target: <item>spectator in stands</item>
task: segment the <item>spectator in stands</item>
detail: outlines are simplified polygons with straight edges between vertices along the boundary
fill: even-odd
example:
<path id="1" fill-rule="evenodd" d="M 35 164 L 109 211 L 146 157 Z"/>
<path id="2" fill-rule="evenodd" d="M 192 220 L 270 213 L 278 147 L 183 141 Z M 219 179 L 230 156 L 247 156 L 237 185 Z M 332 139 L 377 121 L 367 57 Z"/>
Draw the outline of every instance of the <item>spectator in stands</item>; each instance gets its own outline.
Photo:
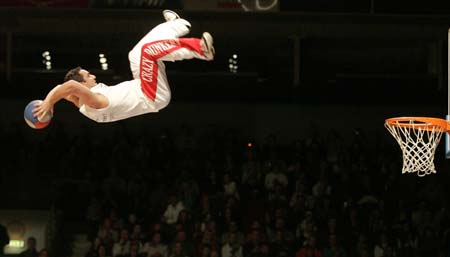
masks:
<path id="1" fill-rule="evenodd" d="M 98 253 L 97 256 L 100 257 L 111 257 L 110 253 L 109 255 L 108 252 L 108 251 L 105 245 L 101 244 L 103 245 L 100 245 L 98 249 Z"/>
<path id="2" fill-rule="evenodd" d="M 177 221 L 177 224 L 181 225 L 184 232 L 185 231 L 188 235 L 192 235 L 193 231 L 193 225 L 191 220 L 191 216 L 187 209 L 185 209 L 180 211 Z"/>
<path id="3" fill-rule="evenodd" d="M 259 246 L 259 253 L 254 257 L 274 257 L 276 256 L 274 252 L 274 250 L 272 250 L 270 244 L 266 242 L 262 242 Z"/>
<path id="4" fill-rule="evenodd" d="M 142 253 L 147 257 L 167 257 L 168 255 L 168 249 L 167 245 L 161 242 L 161 237 L 160 233 L 154 233 L 150 242 L 145 243 L 142 249 Z"/>
<path id="5" fill-rule="evenodd" d="M 166 224 L 170 225 L 174 225 L 178 220 L 179 213 L 183 210 L 185 209 L 184 205 L 182 201 L 178 199 L 178 197 L 174 193 L 169 196 L 169 199 L 168 204 L 163 214 L 163 220 Z"/>
<path id="6" fill-rule="evenodd" d="M 252 226 L 251 230 L 248 233 L 245 240 L 243 248 L 244 254 L 244 256 L 248 256 L 258 254 L 260 251 L 260 243 L 265 241 L 265 237 L 262 235 L 261 231 L 258 227 Z"/>
<path id="7" fill-rule="evenodd" d="M 221 256 L 224 257 L 243 257 L 243 250 L 242 246 L 237 240 L 237 235 L 234 233 L 229 233 L 225 244 L 222 245 L 221 250 Z"/>
<path id="8" fill-rule="evenodd" d="M 186 254 L 189 256 L 193 256 L 196 254 L 196 250 L 194 245 L 190 238 L 188 238 L 185 231 L 180 227 L 179 231 L 176 232 L 175 236 L 174 243 L 180 243 L 182 246 L 185 254 Z"/>
<path id="9" fill-rule="evenodd" d="M 319 198 L 330 195 L 332 190 L 330 185 L 328 184 L 326 175 L 323 173 L 321 173 L 321 174 L 318 181 L 316 182 L 312 188 L 312 192 L 315 197 Z"/>
<path id="10" fill-rule="evenodd" d="M 184 252 L 184 251 L 183 247 L 181 243 L 177 242 L 177 244 L 176 242 L 171 250 L 169 257 L 192 257 L 188 255 Z"/>
<path id="11" fill-rule="evenodd" d="M 163 233 L 162 226 L 161 222 L 157 220 L 158 221 L 153 222 L 150 226 L 150 230 L 148 232 L 147 236 L 148 240 L 146 241 L 153 240 L 153 235 L 157 233 L 158 234 L 160 234 L 160 238 L 161 242 L 165 242 L 167 240 L 163 237 L 165 236 L 161 233 Z"/>
<path id="12" fill-rule="evenodd" d="M 31 236 L 27 240 L 27 249 L 20 253 L 19 256 L 20 257 L 35 257 L 39 256 L 39 253 L 36 248 L 36 238 Z"/>
<path id="13" fill-rule="evenodd" d="M 203 244 L 201 247 L 201 253 L 198 255 L 201 257 L 210 257 L 211 255 L 211 247 L 207 244 Z"/>
<path id="14" fill-rule="evenodd" d="M 109 254 L 109 249 L 113 249 L 112 248 L 116 240 L 118 240 L 118 234 L 116 230 L 112 228 L 112 223 L 111 219 L 108 217 L 104 219 L 102 224 L 99 228 L 97 235 L 101 240 Z"/>
<path id="15" fill-rule="evenodd" d="M 230 174 L 227 173 L 223 175 L 223 188 L 224 198 L 233 197 L 237 200 L 241 199 L 240 198 L 239 192 L 238 190 L 237 183 L 231 178 Z"/>
<path id="16" fill-rule="evenodd" d="M 196 243 L 196 254 L 200 254 L 202 250 L 202 246 L 206 244 L 210 246 L 212 252 L 213 251 L 219 251 L 220 253 L 220 246 L 217 240 L 216 236 L 214 232 L 208 229 L 206 229 L 202 234 L 202 235 L 199 242 Z"/>
<path id="17" fill-rule="evenodd" d="M 237 217 L 236 213 L 233 213 L 233 211 L 230 207 L 226 207 L 221 214 L 219 218 L 220 218 L 218 225 L 220 231 L 224 231 L 228 229 L 231 222 L 235 222 L 233 221 L 238 218 Z"/>
<path id="18" fill-rule="evenodd" d="M 96 237 L 91 244 L 91 245 L 88 251 L 85 256 L 86 257 L 97 257 L 98 255 L 98 250 L 100 246 L 101 245 L 102 245 L 101 239 L 98 237 Z"/>
<path id="19" fill-rule="evenodd" d="M 128 218 L 126 222 L 125 227 L 130 233 L 132 233 L 136 224 L 138 224 L 138 220 L 137 215 L 133 212 L 128 214 Z"/>
<path id="20" fill-rule="evenodd" d="M 126 257 L 146 257 L 141 253 L 140 249 L 140 245 L 139 242 L 135 242 L 137 241 L 130 243 L 130 250 L 129 254 L 123 255 Z"/>
<path id="21" fill-rule="evenodd" d="M 327 245 L 324 250 L 323 257 L 347 257 L 346 251 L 345 251 L 344 247 L 339 244 L 336 236 L 337 235 L 331 234 L 329 237 L 328 247 Z"/>
<path id="22" fill-rule="evenodd" d="M 212 212 L 209 212 L 205 213 L 201 220 L 199 222 L 199 228 L 201 233 L 202 233 L 206 230 L 207 230 L 210 225 L 210 223 L 214 222 L 214 219 L 212 214 L 210 213 Z"/>
<path id="23" fill-rule="evenodd" d="M 312 211 L 307 211 L 306 214 L 305 219 L 298 224 L 296 232 L 296 238 L 302 243 L 308 241 L 310 237 L 315 236 L 317 232 L 317 227 L 314 220 L 313 219 L 313 215 Z"/>
<path id="24" fill-rule="evenodd" d="M 238 244 L 243 245 L 244 241 L 244 235 L 238 228 L 237 223 L 233 220 L 231 220 L 228 224 L 228 228 L 222 233 L 221 242 L 222 245 L 226 243 L 230 235 L 230 234 L 234 234 L 236 239 L 235 239 Z"/>
<path id="25" fill-rule="evenodd" d="M 274 189 L 275 184 L 277 184 L 281 186 L 282 187 L 286 187 L 288 184 L 288 179 L 286 175 L 281 171 L 281 166 L 270 161 L 266 161 L 265 166 L 266 164 L 266 168 L 270 171 L 266 174 L 265 179 L 265 189 L 269 191 Z"/>
<path id="26" fill-rule="evenodd" d="M 9 244 L 9 240 L 10 240 L 6 227 L 4 225 L 0 224 L 0 256 L 4 254 L 4 247 Z"/>
<path id="27" fill-rule="evenodd" d="M 288 235 L 287 234 L 285 229 L 284 228 L 282 229 L 277 229 L 275 232 L 274 238 L 272 239 L 271 243 L 274 255 L 280 257 L 286 257 L 291 256 L 295 254 L 295 250 L 293 248 L 293 238 Z"/>
<path id="28" fill-rule="evenodd" d="M 114 243 L 112 252 L 112 256 L 115 257 L 122 257 L 129 254 L 130 252 L 130 245 L 129 234 L 128 230 L 124 228 L 120 232 L 120 237 L 118 241 Z"/>
<path id="29" fill-rule="evenodd" d="M 124 227 L 125 222 L 119 213 L 120 211 L 120 204 L 118 204 L 118 202 L 119 196 L 116 200 L 115 198 L 115 206 L 111 206 L 108 211 L 108 217 L 109 217 L 111 221 L 112 227 L 114 230 L 119 231 Z M 125 197 L 122 195 L 120 195 L 120 197 Z"/>
<path id="30" fill-rule="evenodd" d="M 141 224 L 136 223 L 133 227 L 131 231 L 130 238 L 130 240 L 134 241 L 143 242 L 145 241 L 145 235 L 142 231 L 142 227 Z"/>
<path id="31" fill-rule="evenodd" d="M 242 172 L 241 183 L 242 190 L 244 190 L 247 194 L 242 193 L 242 197 L 248 196 L 251 191 L 255 191 L 260 192 L 262 189 L 262 179 L 263 175 L 261 173 L 261 166 L 260 162 L 255 159 L 253 151 L 247 151 L 246 154 L 248 159 L 243 163 L 241 168 Z"/>

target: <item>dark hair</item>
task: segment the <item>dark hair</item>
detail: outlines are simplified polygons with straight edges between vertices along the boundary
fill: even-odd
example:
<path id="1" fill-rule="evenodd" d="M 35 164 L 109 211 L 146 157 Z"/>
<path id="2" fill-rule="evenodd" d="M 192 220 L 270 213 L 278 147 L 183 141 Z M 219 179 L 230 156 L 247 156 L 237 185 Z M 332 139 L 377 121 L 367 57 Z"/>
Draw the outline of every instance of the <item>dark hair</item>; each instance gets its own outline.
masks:
<path id="1" fill-rule="evenodd" d="M 72 69 L 67 72 L 64 78 L 64 82 L 71 80 L 74 80 L 78 82 L 83 82 L 84 80 L 81 74 L 80 75 L 80 71 L 82 68 L 78 66 L 78 67 Z"/>

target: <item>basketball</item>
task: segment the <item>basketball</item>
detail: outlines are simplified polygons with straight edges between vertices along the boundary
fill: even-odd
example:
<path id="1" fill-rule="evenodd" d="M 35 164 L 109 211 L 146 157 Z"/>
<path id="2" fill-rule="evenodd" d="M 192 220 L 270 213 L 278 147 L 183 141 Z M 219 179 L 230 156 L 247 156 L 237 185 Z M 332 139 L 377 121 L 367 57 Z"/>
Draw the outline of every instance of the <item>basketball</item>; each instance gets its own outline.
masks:
<path id="1" fill-rule="evenodd" d="M 42 102 L 42 100 L 34 100 L 30 102 L 29 102 L 25 108 L 24 113 L 24 117 L 25 121 L 31 128 L 36 129 L 40 129 L 44 128 L 48 126 L 50 122 L 52 117 L 51 114 L 47 114 L 44 118 L 43 120 L 38 120 L 36 116 L 35 118 L 33 115 L 33 111 L 36 103 Z"/>

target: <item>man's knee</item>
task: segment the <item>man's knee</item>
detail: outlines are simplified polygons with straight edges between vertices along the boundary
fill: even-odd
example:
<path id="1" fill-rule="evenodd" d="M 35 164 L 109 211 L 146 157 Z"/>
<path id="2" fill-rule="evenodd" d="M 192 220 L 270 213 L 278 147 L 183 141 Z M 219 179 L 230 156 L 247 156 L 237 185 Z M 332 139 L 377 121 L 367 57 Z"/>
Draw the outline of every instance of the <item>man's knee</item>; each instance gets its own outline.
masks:
<path id="1" fill-rule="evenodd" d="M 170 102 L 171 98 L 171 94 L 169 93 L 165 95 L 163 95 L 165 96 L 159 99 L 160 100 L 157 105 L 157 109 L 160 110 L 165 108 L 166 107 L 167 107 Z"/>

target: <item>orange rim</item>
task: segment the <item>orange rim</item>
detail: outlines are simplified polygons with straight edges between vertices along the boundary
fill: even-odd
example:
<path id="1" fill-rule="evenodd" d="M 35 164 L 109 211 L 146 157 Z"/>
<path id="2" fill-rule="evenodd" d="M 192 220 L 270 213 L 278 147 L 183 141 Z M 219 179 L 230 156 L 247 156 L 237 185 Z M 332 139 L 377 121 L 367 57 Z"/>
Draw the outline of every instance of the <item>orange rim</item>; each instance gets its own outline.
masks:
<path id="1" fill-rule="evenodd" d="M 403 127 L 415 129 L 431 130 L 435 127 L 438 127 L 442 129 L 446 132 L 450 130 L 450 126 L 449 121 L 445 120 L 445 119 L 426 117 L 396 117 L 394 118 L 390 118 L 385 120 L 385 124 L 391 126 L 399 127 Z"/>

